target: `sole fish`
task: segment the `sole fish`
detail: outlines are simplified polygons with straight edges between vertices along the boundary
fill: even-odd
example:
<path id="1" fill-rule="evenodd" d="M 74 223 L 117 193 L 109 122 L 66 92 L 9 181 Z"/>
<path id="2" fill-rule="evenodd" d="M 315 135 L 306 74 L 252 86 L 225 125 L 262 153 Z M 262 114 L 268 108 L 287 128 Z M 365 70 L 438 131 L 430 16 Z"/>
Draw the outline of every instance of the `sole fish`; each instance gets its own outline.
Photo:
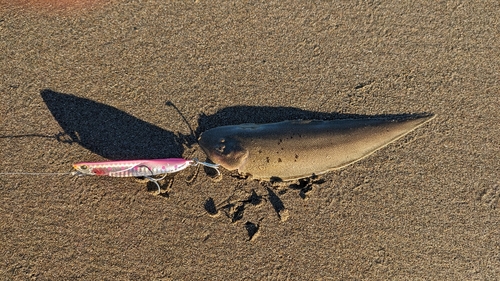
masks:
<path id="1" fill-rule="evenodd" d="M 252 179 L 262 180 L 283 181 L 299 179 L 321 174 L 347 166 L 367 156 L 410 132 L 419 126 L 432 119 L 434 115 L 428 115 L 410 119 L 392 119 L 374 118 L 333 120 L 285 121 L 277 123 L 261 124 L 247 124 L 224 126 L 213 128 L 202 133 L 199 139 L 199 144 L 210 160 L 229 170 L 237 170 L 240 174 L 245 175 Z"/>

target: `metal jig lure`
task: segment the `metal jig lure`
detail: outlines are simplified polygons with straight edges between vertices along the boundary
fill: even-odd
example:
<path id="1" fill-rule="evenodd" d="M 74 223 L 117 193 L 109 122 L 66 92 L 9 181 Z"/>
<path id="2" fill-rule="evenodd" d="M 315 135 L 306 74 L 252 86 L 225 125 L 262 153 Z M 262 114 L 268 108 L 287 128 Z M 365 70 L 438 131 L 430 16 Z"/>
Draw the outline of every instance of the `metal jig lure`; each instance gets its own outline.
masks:
<path id="1" fill-rule="evenodd" d="M 201 165 L 215 169 L 219 175 L 220 173 L 218 169 L 219 165 L 198 161 L 197 159 L 189 160 L 181 158 L 169 158 L 165 159 L 141 160 L 126 160 L 116 161 L 94 162 L 83 162 L 74 164 L 73 167 L 76 170 L 70 174 L 79 176 L 90 175 L 118 177 L 143 177 L 153 182 L 157 185 L 159 192 L 161 191 L 158 181 L 162 180 L 169 174 L 181 171 L 191 166 Z M 157 175 L 164 175 L 158 178 L 152 178 Z"/>

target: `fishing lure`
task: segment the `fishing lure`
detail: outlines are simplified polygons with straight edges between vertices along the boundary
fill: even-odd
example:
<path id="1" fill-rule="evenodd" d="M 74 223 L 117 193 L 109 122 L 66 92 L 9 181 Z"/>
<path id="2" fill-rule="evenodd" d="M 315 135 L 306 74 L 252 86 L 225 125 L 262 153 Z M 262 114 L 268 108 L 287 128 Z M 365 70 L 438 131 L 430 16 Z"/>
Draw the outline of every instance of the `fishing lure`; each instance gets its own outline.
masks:
<path id="1" fill-rule="evenodd" d="M 201 165 L 215 169 L 220 174 L 218 169 L 219 165 L 198 161 L 197 159 L 189 160 L 181 158 L 169 158 L 165 159 L 141 160 L 126 160 L 116 161 L 94 162 L 83 162 L 74 164 L 73 167 L 76 170 L 70 174 L 80 176 L 89 175 L 118 177 L 143 177 L 155 183 L 160 191 L 159 181 L 163 179 L 169 174 L 181 171 L 191 166 Z M 157 175 L 164 175 L 159 178 L 152 178 Z"/>
<path id="2" fill-rule="evenodd" d="M 83 176 L 93 175 L 98 176 L 123 177 L 143 177 L 156 184 L 160 193 L 161 192 L 159 181 L 164 179 L 167 175 L 181 171 L 189 167 L 201 165 L 215 169 L 220 176 L 220 173 L 218 169 L 219 165 L 199 161 L 196 159 L 189 160 L 181 158 L 167 158 L 165 159 L 137 160 L 126 160 L 95 162 L 82 162 L 74 164 L 73 167 L 76 170 L 69 173 L 48 173 L 38 172 L 32 173 L 26 172 L 0 173 L 4 175 L 62 175 Z M 157 176 L 160 175 L 157 179 L 153 176 Z"/>

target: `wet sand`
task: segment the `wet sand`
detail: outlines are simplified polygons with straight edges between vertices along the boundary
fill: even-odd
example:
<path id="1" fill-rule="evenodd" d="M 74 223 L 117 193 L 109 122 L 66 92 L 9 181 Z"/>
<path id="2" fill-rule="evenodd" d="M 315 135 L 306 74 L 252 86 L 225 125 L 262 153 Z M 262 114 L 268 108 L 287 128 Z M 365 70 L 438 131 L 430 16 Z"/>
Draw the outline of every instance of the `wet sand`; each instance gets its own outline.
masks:
<path id="1" fill-rule="evenodd" d="M 222 179 L 214 179 L 210 169 L 187 169 L 166 180 L 159 196 L 153 184 L 130 178 L 0 175 L 0 276 L 2 280 L 327 280 L 496 280 L 500 273 L 500 113 L 500 50 L 500 6 L 496 1 L 431 3 L 422 0 L 409 4 L 361 2 L 312 3 L 304 2 L 255 3 L 136 1 L 113 1 L 55 7 L 40 1 L 0 2 L 0 172 L 70 172 L 72 163 L 110 159 L 194 157 L 206 158 L 196 144 L 196 135 L 218 126 L 251 122 L 264 123 L 295 119 L 327 119 L 428 112 L 438 117 L 403 138 L 351 166 L 312 179 L 283 184 L 245 180 L 224 169 Z"/>

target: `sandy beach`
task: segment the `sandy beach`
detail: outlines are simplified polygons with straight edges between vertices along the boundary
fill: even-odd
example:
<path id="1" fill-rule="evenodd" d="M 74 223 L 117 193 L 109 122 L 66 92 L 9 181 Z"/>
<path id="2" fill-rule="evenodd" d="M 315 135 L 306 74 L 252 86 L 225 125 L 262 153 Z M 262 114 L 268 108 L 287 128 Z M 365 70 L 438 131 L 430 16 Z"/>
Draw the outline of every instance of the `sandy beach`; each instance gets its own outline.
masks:
<path id="1" fill-rule="evenodd" d="M 498 0 L 473 3 L 458 1 L 322 1 L 255 2 L 171 1 L 80 1 L 56 5 L 50 1 L 0 1 L 0 172 L 70 172 L 73 162 L 178 157 L 207 159 L 197 144 L 197 137 L 206 130 L 220 126 L 247 123 L 267 123 L 299 119 L 336 119 L 421 113 L 435 113 L 437 118 L 370 156 L 347 167 L 314 178 L 286 183 L 259 182 L 238 177 L 237 172 L 221 169 L 221 179 L 208 168 L 189 168 L 167 178 L 160 196 L 154 184 L 132 178 L 74 177 L 67 175 L 0 175 L 0 280 L 498 280 L 500 275 L 500 7 Z"/>

